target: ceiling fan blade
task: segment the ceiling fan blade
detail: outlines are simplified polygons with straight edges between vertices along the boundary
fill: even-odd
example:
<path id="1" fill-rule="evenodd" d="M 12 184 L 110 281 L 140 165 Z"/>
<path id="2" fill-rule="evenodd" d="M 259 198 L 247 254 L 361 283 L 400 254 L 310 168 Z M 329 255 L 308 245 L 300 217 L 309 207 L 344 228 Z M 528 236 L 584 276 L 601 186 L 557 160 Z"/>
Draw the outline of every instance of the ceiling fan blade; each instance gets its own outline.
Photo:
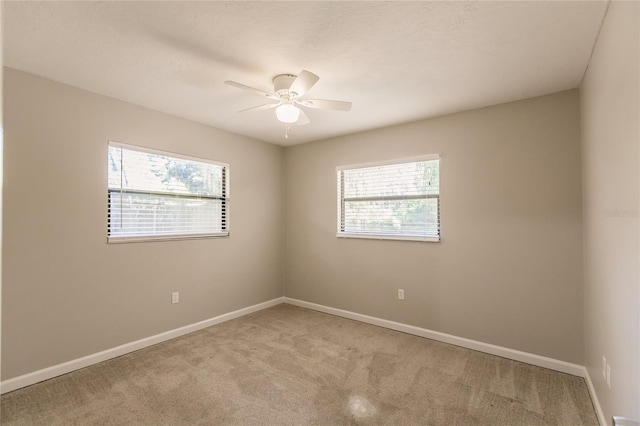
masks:
<path id="1" fill-rule="evenodd" d="M 299 98 L 302 96 L 319 80 L 318 76 L 306 70 L 302 70 L 295 80 L 294 80 L 289 89 L 290 92 L 295 92 Z"/>
<path id="2" fill-rule="evenodd" d="M 352 103 L 347 101 L 325 100 L 301 100 L 297 102 L 306 107 L 318 109 L 335 110 L 344 111 L 348 111 L 352 108 Z"/>
<path id="3" fill-rule="evenodd" d="M 238 111 L 239 113 L 253 110 L 258 111 L 262 110 L 266 110 L 274 108 L 278 106 L 280 104 L 278 103 L 275 103 L 271 104 L 261 105 L 253 107 L 252 107 Z"/>
<path id="4" fill-rule="evenodd" d="M 308 117 L 304 112 L 304 111 L 300 109 L 300 114 L 297 122 L 296 123 L 296 124 L 301 126 L 306 125 L 310 123 L 310 121 Z"/>
<path id="5" fill-rule="evenodd" d="M 279 98 L 274 94 L 270 93 L 248 86 L 232 81 L 225 81 L 225 84 L 244 90 L 257 94 L 261 96 L 277 100 L 279 100 Z"/>

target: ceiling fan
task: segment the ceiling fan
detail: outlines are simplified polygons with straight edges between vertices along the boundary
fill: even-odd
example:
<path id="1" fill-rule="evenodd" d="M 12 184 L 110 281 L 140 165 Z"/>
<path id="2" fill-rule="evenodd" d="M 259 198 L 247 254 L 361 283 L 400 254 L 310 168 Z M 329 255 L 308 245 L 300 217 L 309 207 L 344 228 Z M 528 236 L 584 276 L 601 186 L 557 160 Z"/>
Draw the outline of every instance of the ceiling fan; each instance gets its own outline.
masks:
<path id="1" fill-rule="evenodd" d="M 329 110 L 349 111 L 352 105 L 351 102 L 331 100 L 313 100 L 301 99 L 315 84 L 319 80 L 318 76 L 306 70 L 302 70 L 298 76 L 290 74 L 286 74 L 278 75 L 273 78 L 274 89 L 274 93 L 267 92 L 232 81 L 224 81 L 228 85 L 245 90 L 276 101 L 276 103 L 267 104 L 249 108 L 240 111 L 276 109 L 276 116 L 279 121 L 288 124 L 295 123 L 299 125 L 304 125 L 310 123 L 308 118 L 300 106 L 309 108 Z"/>

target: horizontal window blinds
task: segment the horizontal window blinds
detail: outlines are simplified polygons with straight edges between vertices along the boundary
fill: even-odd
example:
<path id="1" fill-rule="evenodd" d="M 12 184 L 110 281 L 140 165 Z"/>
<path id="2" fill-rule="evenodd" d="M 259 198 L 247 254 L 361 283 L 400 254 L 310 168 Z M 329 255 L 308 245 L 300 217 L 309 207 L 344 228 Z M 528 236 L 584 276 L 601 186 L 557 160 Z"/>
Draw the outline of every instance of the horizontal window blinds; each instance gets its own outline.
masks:
<path id="1" fill-rule="evenodd" d="M 391 163 L 361 167 L 341 168 L 337 171 L 338 191 L 338 234 L 361 236 L 399 237 L 418 239 L 439 239 L 440 233 L 439 202 L 439 158 L 425 160 Z"/>
<path id="2" fill-rule="evenodd" d="M 135 147 L 110 144 L 108 150 L 108 240 L 144 239 L 213 236 L 228 236 L 227 215 L 228 191 L 228 165 L 187 158 Z"/>

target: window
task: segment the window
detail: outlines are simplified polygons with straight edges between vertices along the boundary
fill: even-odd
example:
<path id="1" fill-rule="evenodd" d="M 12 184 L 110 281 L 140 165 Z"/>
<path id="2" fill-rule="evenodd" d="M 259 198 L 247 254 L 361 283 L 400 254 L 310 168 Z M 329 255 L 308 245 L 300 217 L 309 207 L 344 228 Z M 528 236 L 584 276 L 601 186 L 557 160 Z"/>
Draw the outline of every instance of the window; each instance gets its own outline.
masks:
<path id="1" fill-rule="evenodd" d="M 439 204 L 439 155 L 431 155 L 417 158 L 381 163 L 341 167 L 337 167 L 338 199 L 338 237 L 346 237 L 423 240 L 421 241 L 440 241 Z"/>
<path id="2" fill-rule="evenodd" d="M 108 242 L 222 236 L 229 235 L 227 215 L 229 170 L 227 164 L 220 163 L 110 142 L 108 148 Z"/>

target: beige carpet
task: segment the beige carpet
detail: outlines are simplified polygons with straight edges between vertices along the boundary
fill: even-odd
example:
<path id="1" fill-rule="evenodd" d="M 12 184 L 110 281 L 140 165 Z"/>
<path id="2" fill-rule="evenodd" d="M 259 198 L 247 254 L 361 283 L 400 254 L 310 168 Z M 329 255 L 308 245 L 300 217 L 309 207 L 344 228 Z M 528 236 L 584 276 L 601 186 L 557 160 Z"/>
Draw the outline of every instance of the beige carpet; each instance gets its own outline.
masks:
<path id="1" fill-rule="evenodd" d="M 1 425 L 336 425 L 359 424 L 417 425 L 598 425 L 584 379 L 577 377 L 289 305 L 280 305 L 19 390 L 2 395 Z"/>

